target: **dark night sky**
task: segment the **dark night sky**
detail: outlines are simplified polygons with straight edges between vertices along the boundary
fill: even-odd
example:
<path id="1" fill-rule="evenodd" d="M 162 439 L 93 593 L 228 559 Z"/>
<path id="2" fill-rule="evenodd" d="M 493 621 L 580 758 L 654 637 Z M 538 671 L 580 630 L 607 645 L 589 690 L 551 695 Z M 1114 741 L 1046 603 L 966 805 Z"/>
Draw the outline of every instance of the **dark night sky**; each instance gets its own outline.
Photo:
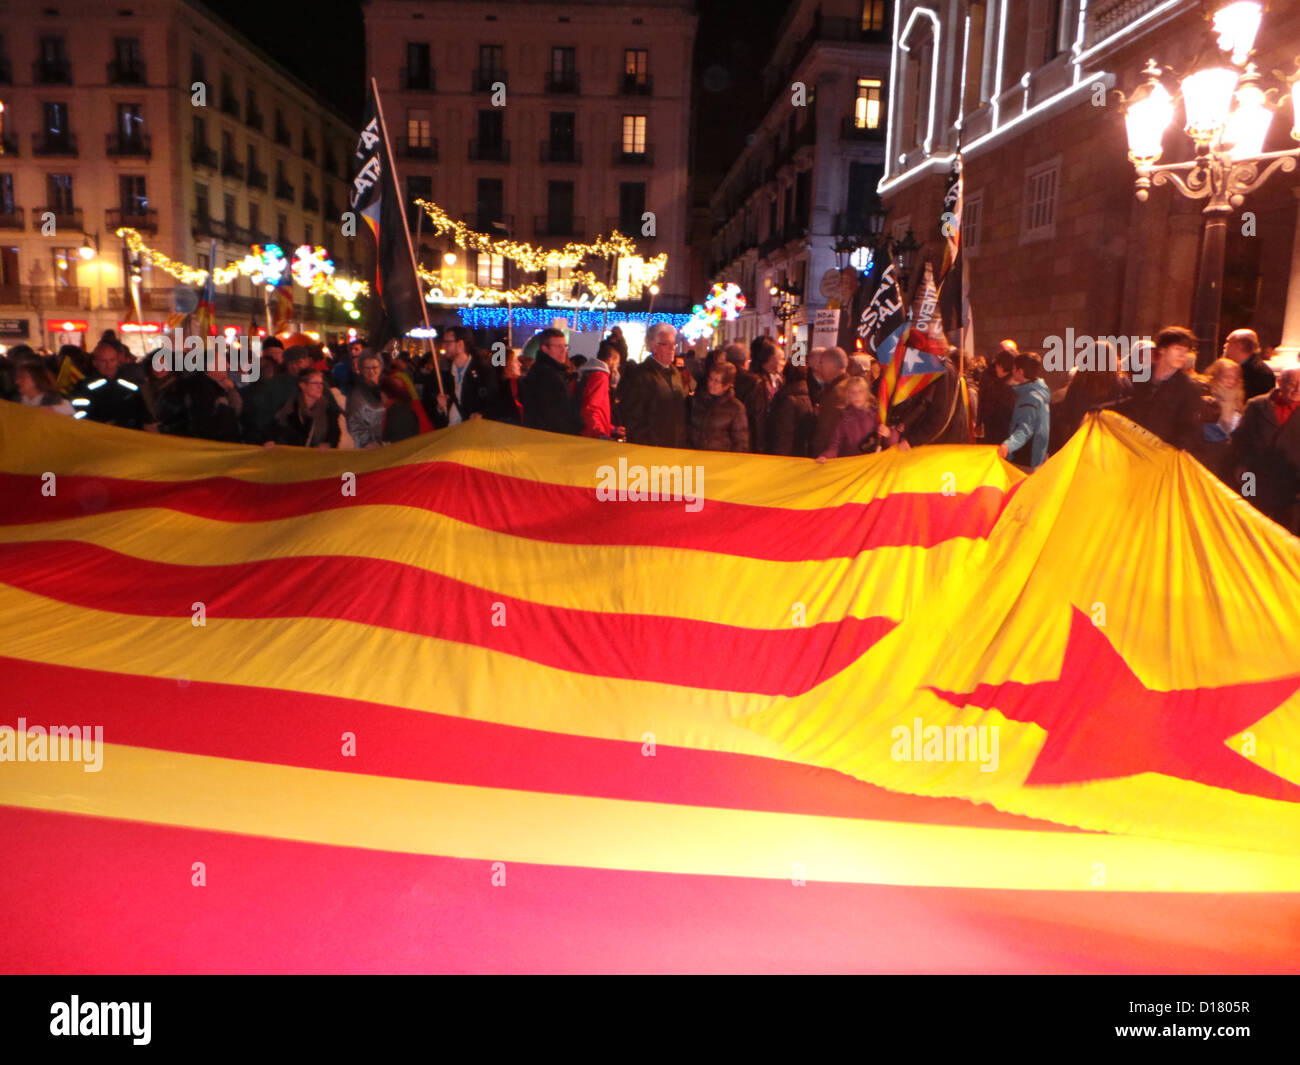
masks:
<path id="1" fill-rule="evenodd" d="M 700 177 L 720 176 L 741 149 L 746 132 L 757 122 L 761 73 L 777 27 L 791 0 L 696 0 L 700 17 L 694 61 L 697 109 L 695 170 Z M 207 0 L 213 10 L 356 122 L 364 106 L 365 57 L 361 3 L 338 0 L 313 8 L 255 0 Z"/>

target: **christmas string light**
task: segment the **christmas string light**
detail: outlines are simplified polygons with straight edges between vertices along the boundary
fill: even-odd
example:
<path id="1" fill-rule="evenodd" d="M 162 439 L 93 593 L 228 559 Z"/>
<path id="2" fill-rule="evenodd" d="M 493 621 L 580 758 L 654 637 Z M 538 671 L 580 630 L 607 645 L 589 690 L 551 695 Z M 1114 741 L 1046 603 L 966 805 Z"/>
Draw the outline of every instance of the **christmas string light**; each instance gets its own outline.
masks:
<path id="1" fill-rule="evenodd" d="M 473 329 L 505 329 L 511 322 L 517 328 L 543 329 L 550 326 L 555 318 L 576 323 L 575 328 L 581 331 L 602 330 L 606 322 L 611 326 L 621 324 L 641 324 L 647 328 L 659 323 L 668 323 L 681 331 L 691 316 L 678 313 L 575 310 L 571 308 L 515 308 L 512 313 L 501 307 L 465 307 L 456 311 L 462 324 Z"/>
<path id="2" fill-rule="evenodd" d="M 252 278 L 255 284 L 274 284 L 288 265 L 281 250 L 276 245 L 254 246 L 253 252 L 225 267 L 216 267 L 211 271 L 214 284 L 225 285 L 242 276 Z M 114 231 L 133 255 L 186 285 L 201 286 L 207 279 L 208 271 L 188 266 L 148 246 L 135 228 L 123 227 Z M 306 288 L 315 295 L 328 295 L 346 303 L 368 294 L 371 289 L 366 281 L 340 277 L 322 269 L 317 271 Z M 280 264 L 279 271 L 274 270 L 276 261 Z M 313 250 L 325 254 L 322 247 Z M 302 284 L 296 272 L 295 279 Z M 332 269 L 334 265 L 326 259 Z"/>

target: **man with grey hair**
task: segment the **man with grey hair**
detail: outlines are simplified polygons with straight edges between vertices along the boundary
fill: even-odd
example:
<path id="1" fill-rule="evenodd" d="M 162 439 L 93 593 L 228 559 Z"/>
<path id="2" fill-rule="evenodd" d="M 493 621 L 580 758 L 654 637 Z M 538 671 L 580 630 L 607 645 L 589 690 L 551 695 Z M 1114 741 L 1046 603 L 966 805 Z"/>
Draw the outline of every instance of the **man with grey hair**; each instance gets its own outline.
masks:
<path id="1" fill-rule="evenodd" d="M 846 387 L 849 377 L 847 372 L 848 357 L 844 349 L 837 346 L 824 349 L 813 368 L 813 374 L 821 384 L 817 410 L 817 418 L 810 447 L 810 455 L 819 455 L 826 451 L 836 434 L 844 409 L 847 405 Z"/>
<path id="2" fill-rule="evenodd" d="M 1295 413 L 1300 402 L 1300 369 L 1293 368 L 1283 371 L 1274 390 L 1269 394 L 1253 398 L 1247 404 L 1239 426 L 1232 436 L 1238 477 L 1235 487 L 1263 513 L 1293 533 L 1300 535 L 1300 417 Z"/>
<path id="3" fill-rule="evenodd" d="M 1263 359 L 1258 335 L 1253 329 L 1242 328 L 1231 331 L 1226 338 L 1222 350 L 1222 356 L 1240 364 L 1243 384 L 1247 400 L 1272 392 L 1275 384 L 1275 374 Z"/>
<path id="4" fill-rule="evenodd" d="M 683 448 L 687 446 L 686 425 L 686 390 L 674 365 L 676 350 L 676 329 L 668 323 L 660 323 L 650 331 L 651 344 L 648 357 L 641 362 L 628 364 L 618 389 L 618 398 L 628 442 L 656 446 Z"/>

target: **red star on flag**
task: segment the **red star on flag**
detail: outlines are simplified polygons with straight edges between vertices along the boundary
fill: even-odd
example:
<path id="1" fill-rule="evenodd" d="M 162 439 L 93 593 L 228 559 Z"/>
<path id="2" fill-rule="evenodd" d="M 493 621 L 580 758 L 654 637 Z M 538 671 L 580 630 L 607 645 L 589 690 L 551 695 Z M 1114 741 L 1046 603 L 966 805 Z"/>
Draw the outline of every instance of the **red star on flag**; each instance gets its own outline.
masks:
<path id="1" fill-rule="evenodd" d="M 1160 691 L 1147 688 L 1087 615 L 1073 607 L 1070 632 L 1058 679 L 1027 683 L 982 684 L 968 694 L 929 689 L 956 707 L 995 708 L 1011 720 L 1036 723 L 1047 731 L 1047 739 L 1024 783 L 1032 785 L 1049 785 L 1117 778 L 1152 772 L 1271 799 L 1300 803 L 1300 787 L 1261 767 L 1225 744 L 1226 740 L 1267 716 L 1300 689 L 1300 675 L 1212 688 Z"/>

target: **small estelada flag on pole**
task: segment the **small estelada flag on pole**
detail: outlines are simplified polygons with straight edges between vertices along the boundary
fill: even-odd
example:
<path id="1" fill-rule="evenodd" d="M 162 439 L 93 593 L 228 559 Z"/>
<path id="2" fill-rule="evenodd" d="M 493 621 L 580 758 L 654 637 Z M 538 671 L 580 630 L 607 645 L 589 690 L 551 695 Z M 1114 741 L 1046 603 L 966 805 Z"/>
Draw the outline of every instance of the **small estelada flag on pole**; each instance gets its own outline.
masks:
<path id="1" fill-rule="evenodd" d="M 371 342 L 378 348 L 394 337 L 403 337 L 423 321 L 420 292 L 404 209 L 383 121 L 376 83 L 372 77 L 365 118 L 354 155 L 355 171 L 349 196 L 351 209 L 365 221 L 376 241 L 376 267 Z"/>
<path id="2" fill-rule="evenodd" d="M 208 270 L 203 284 L 200 289 L 196 318 L 198 334 L 202 336 L 215 336 L 217 332 L 215 317 L 215 287 L 214 276 L 217 260 L 217 243 L 215 238 L 211 243 L 208 261 Z"/>

